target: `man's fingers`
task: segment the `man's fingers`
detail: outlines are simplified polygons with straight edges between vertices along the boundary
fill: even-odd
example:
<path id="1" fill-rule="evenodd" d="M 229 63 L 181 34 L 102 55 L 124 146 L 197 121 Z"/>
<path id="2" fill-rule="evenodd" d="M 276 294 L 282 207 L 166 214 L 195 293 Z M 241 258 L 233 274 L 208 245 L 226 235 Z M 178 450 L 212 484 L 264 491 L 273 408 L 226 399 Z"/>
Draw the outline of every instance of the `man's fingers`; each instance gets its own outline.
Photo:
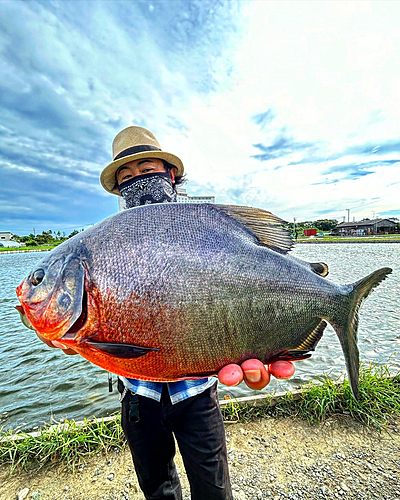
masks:
<path id="1" fill-rule="evenodd" d="M 222 368 L 218 373 L 218 378 L 221 383 L 228 386 L 235 386 L 241 383 L 243 379 L 243 372 L 240 366 L 236 364 L 229 364 Z"/>
<path id="2" fill-rule="evenodd" d="M 258 390 L 262 389 L 267 386 L 270 381 L 270 377 L 269 373 L 267 369 L 262 362 L 256 359 L 249 359 L 242 363 L 241 367 L 244 373 L 244 379 L 249 388 L 254 390 Z"/>
<path id="3" fill-rule="evenodd" d="M 221 383 L 228 386 L 235 386 L 239 384 L 244 380 L 248 387 L 254 390 L 258 390 L 262 389 L 268 385 L 270 381 L 270 374 L 279 379 L 288 379 L 294 374 L 295 370 L 293 363 L 286 361 L 277 361 L 266 367 L 260 360 L 254 359 L 250 359 L 243 362 L 240 366 L 236 364 L 230 364 L 222 368 L 218 374 L 218 378 Z M 54 344 L 60 342 L 53 341 Z"/>
<path id="4" fill-rule="evenodd" d="M 275 377 L 279 379 L 288 379 L 293 376 L 294 372 L 295 372 L 295 368 L 293 363 L 289 361 L 278 361 L 271 363 L 269 366 L 269 372 Z"/>

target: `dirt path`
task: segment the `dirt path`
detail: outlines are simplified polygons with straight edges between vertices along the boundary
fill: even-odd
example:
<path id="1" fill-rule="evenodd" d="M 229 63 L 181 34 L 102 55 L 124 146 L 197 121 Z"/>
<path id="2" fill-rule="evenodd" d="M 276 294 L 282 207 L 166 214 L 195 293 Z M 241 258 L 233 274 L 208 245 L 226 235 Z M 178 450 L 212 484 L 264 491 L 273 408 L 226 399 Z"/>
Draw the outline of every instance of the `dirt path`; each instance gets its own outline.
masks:
<path id="1" fill-rule="evenodd" d="M 367 499 L 400 500 L 400 433 L 398 429 L 400 418 L 388 428 L 390 435 L 366 428 L 348 418 L 341 417 L 329 420 L 323 424 L 311 427 L 306 423 L 297 419 L 266 419 L 246 424 L 226 424 L 231 477 L 235 500 L 262 499 Z M 99 455 L 92 458 L 75 473 L 71 473 L 56 465 L 27 473 L 15 473 L 10 477 L 4 467 L 0 472 L 0 500 L 14 500 L 22 489 L 29 488 L 26 499 L 45 500 L 140 500 L 144 498 L 138 487 L 129 452 L 125 450 L 119 453 L 112 452 L 107 456 Z M 182 479 L 184 499 L 190 499 L 190 492 L 179 455 L 177 463 Z"/>

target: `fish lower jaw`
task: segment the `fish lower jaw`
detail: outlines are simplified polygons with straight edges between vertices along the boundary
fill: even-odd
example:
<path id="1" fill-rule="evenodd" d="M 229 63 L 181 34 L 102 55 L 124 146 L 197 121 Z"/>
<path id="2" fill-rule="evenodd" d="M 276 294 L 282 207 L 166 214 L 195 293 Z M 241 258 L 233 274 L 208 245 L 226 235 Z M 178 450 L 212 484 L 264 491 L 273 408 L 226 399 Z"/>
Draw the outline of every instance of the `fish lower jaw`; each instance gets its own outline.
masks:
<path id="1" fill-rule="evenodd" d="M 61 340 L 75 340 L 77 336 L 78 332 L 73 332 L 75 333 L 69 332 L 68 332 L 63 335 L 63 336 L 58 339 Z"/>

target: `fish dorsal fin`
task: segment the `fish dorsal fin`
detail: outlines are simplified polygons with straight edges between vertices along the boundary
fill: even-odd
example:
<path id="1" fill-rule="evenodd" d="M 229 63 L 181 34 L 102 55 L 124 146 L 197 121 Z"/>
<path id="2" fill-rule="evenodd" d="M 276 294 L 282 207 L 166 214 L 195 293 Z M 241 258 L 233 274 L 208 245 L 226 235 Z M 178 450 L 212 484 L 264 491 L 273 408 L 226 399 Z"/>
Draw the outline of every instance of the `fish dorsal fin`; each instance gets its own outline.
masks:
<path id="1" fill-rule="evenodd" d="M 329 269 L 327 264 L 322 262 L 317 262 L 315 263 L 310 263 L 310 265 L 312 269 L 314 272 L 322 277 L 326 277 L 329 273 Z"/>
<path id="2" fill-rule="evenodd" d="M 216 205 L 216 207 L 224 212 L 229 216 L 242 224 L 252 231 L 258 240 L 272 249 L 280 253 L 286 254 L 293 247 L 294 243 L 289 231 L 282 226 L 286 222 L 270 212 L 260 209 L 251 207 L 230 205 Z"/>

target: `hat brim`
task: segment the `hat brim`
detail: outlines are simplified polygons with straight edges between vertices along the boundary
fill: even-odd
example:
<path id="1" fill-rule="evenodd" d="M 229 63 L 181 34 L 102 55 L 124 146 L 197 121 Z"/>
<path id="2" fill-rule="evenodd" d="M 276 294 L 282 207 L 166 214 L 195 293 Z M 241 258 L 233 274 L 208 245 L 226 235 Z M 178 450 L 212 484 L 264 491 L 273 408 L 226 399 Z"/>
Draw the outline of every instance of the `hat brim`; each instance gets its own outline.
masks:
<path id="1" fill-rule="evenodd" d="M 118 168 L 123 165 L 131 161 L 146 158 L 155 158 L 165 160 L 177 168 L 177 175 L 181 177 L 184 173 L 184 169 L 182 161 L 175 155 L 162 151 L 147 151 L 138 153 L 121 158 L 112 162 L 104 168 L 100 175 L 100 181 L 105 190 L 116 195 L 121 196 L 119 189 L 116 187 L 116 180 L 115 175 Z"/>

